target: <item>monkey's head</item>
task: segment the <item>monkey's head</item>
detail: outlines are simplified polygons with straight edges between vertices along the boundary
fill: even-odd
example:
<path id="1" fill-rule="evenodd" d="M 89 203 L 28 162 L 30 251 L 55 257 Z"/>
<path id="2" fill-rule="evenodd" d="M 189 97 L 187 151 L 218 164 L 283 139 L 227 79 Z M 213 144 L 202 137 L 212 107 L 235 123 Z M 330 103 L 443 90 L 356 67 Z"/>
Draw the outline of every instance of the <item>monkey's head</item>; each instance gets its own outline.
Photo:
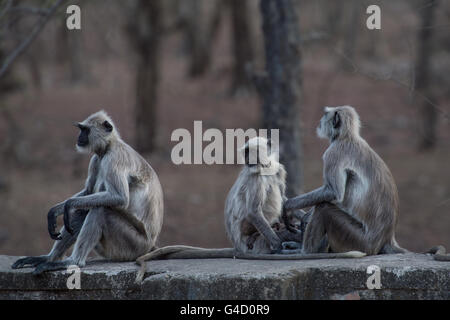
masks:
<path id="1" fill-rule="evenodd" d="M 319 125 L 317 128 L 317 135 L 321 138 L 327 139 L 331 142 L 337 139 L 344 139 L 355 136 L 359 136 L 360 122 L 359 117 L 357 113 L 353 107 L 349 106 L 341 106 L 337 107 L 324 107 L 324 114 L 320 121 Z"/>
<path id="2" fill-rule="evenodd" d="M 251 167 L 260 165 L 265 166 L 269 165 L 271 160 L 270 158 L 271 150 L 271 141 L 263 137 L 255 137 L 248 140 L 242 149 L 245 163 L 247 166 Z"/>
<path id="3" fill-rule="evenodd" d="M 112 140 L 119 137 L 118 133 L 110 117 L 103 110 L 89 116 L 88 118 L 81 122 L 75 124 L 80 130 L 76 146 L 78 151 L 84 153 L 93 152 L 98 154 L 102 154 L 106 152 Z"/>

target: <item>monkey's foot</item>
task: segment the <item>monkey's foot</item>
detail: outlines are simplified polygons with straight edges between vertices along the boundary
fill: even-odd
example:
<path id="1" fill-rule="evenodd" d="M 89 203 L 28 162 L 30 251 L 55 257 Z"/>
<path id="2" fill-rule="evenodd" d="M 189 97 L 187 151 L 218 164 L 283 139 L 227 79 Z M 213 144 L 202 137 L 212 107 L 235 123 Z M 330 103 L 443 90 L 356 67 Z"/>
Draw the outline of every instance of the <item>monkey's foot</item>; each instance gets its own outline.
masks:
<path id="1" fill-rule="evenodd" d="M 12 269 L 16 269 L 28 267 L 35 267 L 39 265 L 48 261 L 48 257 L 46 256 L 29 256 L 31 257 L 27 257 L 19 259 L 11 266 Z"/>
<path id="2" fill-rule="evenodd" d="M 295 241 L 286 241 L 282 243 L 282 249 L 280 253 L 283 254 L 289 255 L 290 254 L 303 254 L 302 245 L 303 244 Z"/>
<path id="3" fill-rule="evenodd" d="M 283 250 L 298 250 L 302 248 L 302 244 L 298 242 L 292 241 L 285 241 L 287 242 L 283 242 L 282 245 Z"/>
<path id="4" fill-rule="evenodd" d="M 42 263 L 37 266 L 33 272 L 34 275 L 39 275 L 43 273 L 43 272 L 50 271 L 65 270 L 69 266 L 75 264 L 71 259 L 67 259 L 63 261 L 56 261 L 52 262 L 50 261 Z"/>

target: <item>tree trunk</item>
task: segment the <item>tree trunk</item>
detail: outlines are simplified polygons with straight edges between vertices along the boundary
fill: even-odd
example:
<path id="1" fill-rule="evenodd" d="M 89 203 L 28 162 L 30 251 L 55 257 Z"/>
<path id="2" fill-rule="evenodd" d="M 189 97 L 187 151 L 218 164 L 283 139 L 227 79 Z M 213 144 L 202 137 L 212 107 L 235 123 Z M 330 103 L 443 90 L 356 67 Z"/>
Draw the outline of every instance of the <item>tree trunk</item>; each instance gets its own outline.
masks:
<path id="1" fill-rule="evenodd" d="M 128 25 L 129 37 L 136 53 L 136 106 L 135 113 L 136 135 L 136 149 L 140 152 L 152 152 L 155 147 L 157 119 L 157 114 L 156 110 L 157 102 L 157 92 L 159 80 L 159 48 L 161 28 L 160 27 L 160 20 L 162 12 L 160 0 L 139 0 L 133 14 L 130 15 Z"/>
<path id="2" fill-rule="evenodd" d="M 348 3 L 350 14 L 349 20 L 346 26 L 344 41 L 344 47 L 343 49 L 344 57 L 342 57 L 342 65 L 344 69 L 349 71 L 353 71 L 353 67 L 352 62 L 354 61 L 356 45 L 357 38 L 358 34 L 358 30 L 363 26 L 359 24 L 361 9 L 360 11 L 361 5 L 359 0 L 353 0 L 349 3 Z"/>
<path id="3" fill-rule="evenodd" d="M 435 146 L 436 138 L 436 124 L 437 116 L 435 107 L 429 102 L 433 100 L 431 89 L 430 91 L 430 58 L 433 52 L 432 47 L 433 28 L 432 27 L 434 19 L 434 14 L 438 1 L 436 0 L 428 0 L 423 2 L 425 6 L 423 9 L 421 18 L 422 24 L 418 34 L 418 51 L 415 74 L 416 74 L 415 88 L 422 96 L 426 97 L 428 101 L 421 99 L 419 117 L 421 124 L 421 138 L 419 144 L 419 148 L 423 150 L 431 149 Z"/>
<path id="4" fill-rule="evenodd" d="M 248 6 L 249 2 L 240 0 L 230 0 L 231 14 L 232 21 L 233 45 L 234 62 L 233 71 L 233 76 L 231 88 L 231 92 L 234 94 L 241 89 L 248 90 L 250 86 L 249 79 L 246 72 L 246 63 L 253 61 L 253 51 L 251 31 L 249 23 Z"/>
<path id="5" fill-rule="evenodd" d="M 138 63 L 136 81 L 136 135 L 136 147 L 141 152 L 149 152 L 153 151 L 155 147 L 155 143 L 157 119 L 156 111 L 157 101 L 157 90 L 159 79 L 159 74 L 158 70 L 156 52 L 154 52 L 146 58 L 142 57 Z"/>
<path id="6" fill-rule="evenodd" d="M 4 76 L 0 78 L 0 115 L 4 120 L 8 134 L 0 140 L 0 147 L 1 155 L 7 162 L 11 163 L 11 162 L 23 164 L 23 159 L 20 155 L 18 147 L 23 139 L 22 131 L 18 123 L 12 115 L 11 112 L 5 102 L 8 95 L 21 88 L 19 81 L 15 78 L 14 71 L 14 65 L 12 68 L 8 69 Z M 6 55 L 3 49 L 3 42 L 0 42 L 0 61 L 3 61 Z"/>
<path id="7" fill-rule="evenodd" d="M 82 32 L 79 30 L 69 30 L 67 29 L 65 20 L 63 20 L 57 32 L 58 49 L 57 54 L 57 60 L 62 63 L 67 64 L 69 76 L 68 81 L 73 84 L 79 83 L 88 78 L 86 75 L 89 70 L 85 64 L 87 59 L 83 59 L 83 45 Z"/>
<path id="8" fill-rule="evenodd" d="M 266 60 L 266 74 L 264 79 L 260 79 L 258 87 L 262 98 L 263 122 L 264 128 L 271 129 L 279 129 L 280 151 L 280 162 L 287 168 L 287 196 L 291 197 L 301 193 L 303 184 L 303 174 L 302 169 L 303 155 L 301 141 L 301 133 L 299 111 L 299 104 L 301 96 L 301 58 L 299 44 L 299 28 L 295 8 L 291 0 L 261 0 L 260 7 L 263 23 L 263 29 Z"/>
<path id="9" fill-rule="evenodd" d="M 180 16 L 185 38 L 185 45 L 190 57 L 190 63 L 188 73 L 190 77 L 197 77 L 203 75 L 209 68 L 211 64 L 211 60 L 212 46 L 220 25 L 223 7 L 221 1 L 214 1 L 211 14 L 206 14 L 203 6 L 206 2 L 199 0 L 183 0 L 180 4 Z"/>

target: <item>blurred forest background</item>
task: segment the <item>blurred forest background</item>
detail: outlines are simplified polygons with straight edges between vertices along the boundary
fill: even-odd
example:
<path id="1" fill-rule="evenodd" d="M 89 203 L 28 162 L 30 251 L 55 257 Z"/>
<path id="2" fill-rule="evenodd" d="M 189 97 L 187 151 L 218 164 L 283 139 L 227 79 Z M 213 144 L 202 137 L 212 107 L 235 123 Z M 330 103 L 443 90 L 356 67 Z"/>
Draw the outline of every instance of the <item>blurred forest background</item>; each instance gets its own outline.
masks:
<path id="1" fill-rule="evenodd" d="M 328 144 L 316 137 L 315 130 L 325 106 L 353 105 L 362 119 L 362 135 L 389 166 L 398 186 L 400 197 L 400 217 L 397 229 L 397 241 L 408 250 L 422 251 L 436 244 L 450 245 L 450 0 L 401 0 L 389 1 L 281 0 L 276 8 L 274 0 L 186 0 L 78 1 L 0 0 L 0 254 L 34 255 L 47 253 L 53 244 L 47 232 L 47 212 L 54 205 L 80 190 L 83 186 L 89 158 L 74 152 L 78 130 L 71 124 L 103 108 L 115 121 L 124 140 L 141 152 L 159 175 L 165 195 L 165 217 L 159 245 L 185 244 L 209 247 L 229 246 L 223 223 L 224 201 L 241 168 L 237 165 L 173 165 L 170 159 L 171 148 L 177 143 L 169 141 L 172 131 L 177 128 L 193 130 L 193 120 L 202 120 L 204 129 L 279 127 L 286 152 L 282 159 L 289 169 L 291 194 L 309 191 L 322 184 L 322 155 Z M 69 4 L 80 5 L 82 30 L 66 29 L 66 9 Z M 366 7 L 375 3 L 381 7 L 381 30 L 368 30 Z"/>

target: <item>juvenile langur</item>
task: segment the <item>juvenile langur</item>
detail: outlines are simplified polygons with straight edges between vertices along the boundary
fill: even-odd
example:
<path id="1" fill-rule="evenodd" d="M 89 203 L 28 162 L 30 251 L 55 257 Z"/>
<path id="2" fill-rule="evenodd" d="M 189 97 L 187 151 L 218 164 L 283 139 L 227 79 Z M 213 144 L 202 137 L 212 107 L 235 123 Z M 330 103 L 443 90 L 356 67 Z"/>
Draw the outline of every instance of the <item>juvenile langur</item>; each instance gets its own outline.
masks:
<path id="1" fill-rule="evenodd" d="M 88 255 L 93 249 L 102 256 L 108 259 L 118 261 L 131 261 L 154 248 L 156 240 L 161 230 L 163 218 L 163 194 L 159 180 L 154 170 L 139 154 L 123 141 L 111 119 L 103 110 L 91 115 L 84 121 L 75 125 L 81 130 L 76 146 L 79 152 L 93 153 L 89 166 L 85 188 L 77 194 L 53 207 L 48 214 L 48 228 L 51 238 L 57 241 L 48 255 L 18 259 L 11 268 L 35 267 L 34 273 L 39 274 L 45 271 L 63 269 L 70 265 L 84 266 Z M 64 214 L 64 225 L 59 233 L 55 231 L 57 216 Z M 71 256 L 59 262 L 64 254 L 75 243 Z"/>
<path id="2" fill-rule="evenodd" d="M 236 181 L 226 198 L 225 209 L 225 225 L 227 236 L 233 244 L 233 248 L 215 249 L 209 249 L 186 246 L 171 246 L 160 248 L 137 259 L 137 263 L 142 265 L 137 277 L 137 282 L 142 281 L 146 268 L 144 261 L 154 259 L 183 259 L 206 258 L 231 258 L 273 260 L 315 259 L 324 258 L 351 258 L 365 256 L 360 252 L 351 252 L 334 254 L 315 254 L 309 255 L 287 254 L 292 250 L 283 250 L 282 242 L 297 243 L 302 241 L 302 233 L 296 229 L 292 232 L 286 231 L 286 226 L 279 227 L 285 193 L 285 181 L 286 173 L 284 167 L 276 159 L 275 155 L 270 153 L 270 147 L 266 139 L 261 137 L 256 137 L 248 141 L 243 149 L 245 164 Z M 291 225 L 293 220 L 285 221 Z"/>
<path id="3" fill-rule="evenodd" d="M 313 205 L 313 213 L 305 231 L 302 250 L 293 250 L 304 253 L 315 253 L 330 250 L 334 252 L 342 252 L 352 250 L 357 250 L 372 255 L 383 253 L 401 253 L 408 252 L 397 244 L 394 233 L 397 222 L 398 212 L 398 195 L 396 185 L 391 173 L 385 163 L 359 134 L 360 126 L 359 116 L 351 106 L 334 107 L 326 107 L 317 130 L 318 137 L 329 139 L 330 144 L 323 156 L 323 175 L 324 185 L 317 189 L 286 201 L 284 205 L 284 219 L 289 217 L 288 211 L 294 209 L 302 209 Z M 436 253 L 435 258 L 441 260 L 446 260 L 445 249 L 440 246 L 430 250 L 429 253 Z M 329 245 L 323 246 L 324 240 Z"/>

